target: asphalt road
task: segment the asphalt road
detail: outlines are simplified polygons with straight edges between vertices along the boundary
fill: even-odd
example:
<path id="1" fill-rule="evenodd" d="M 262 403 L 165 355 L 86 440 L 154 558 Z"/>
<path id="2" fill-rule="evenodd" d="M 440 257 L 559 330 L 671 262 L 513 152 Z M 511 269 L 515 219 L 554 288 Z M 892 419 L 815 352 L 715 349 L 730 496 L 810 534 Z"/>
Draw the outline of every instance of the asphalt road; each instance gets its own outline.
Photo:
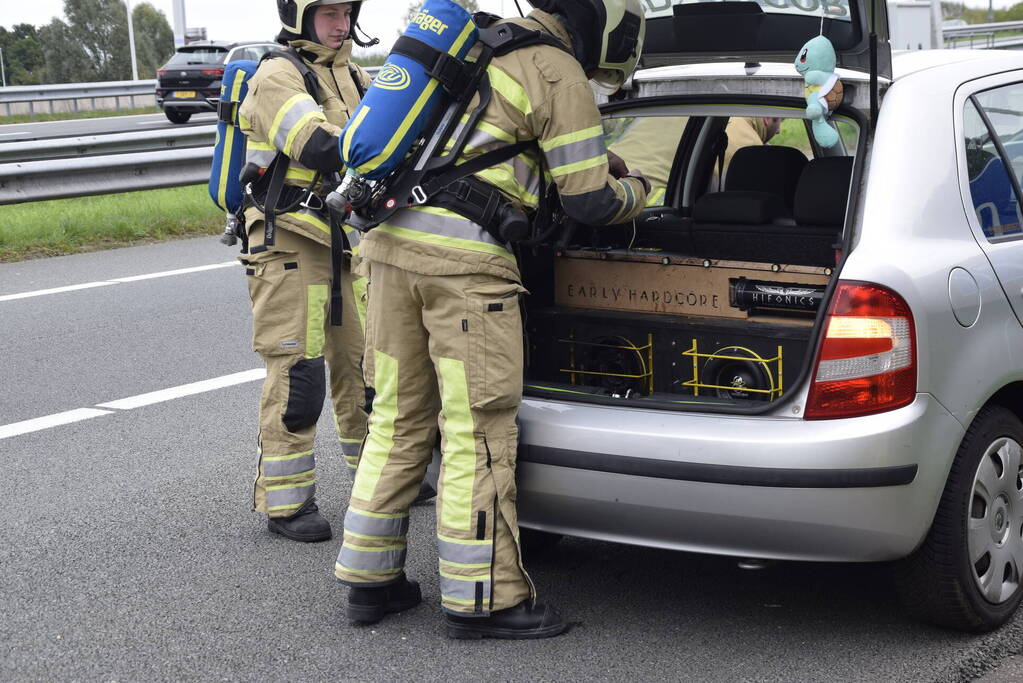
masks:
<path id="1" fill-rule="evenodd" d="M 254 469 L 258 379 L 171 399 L 102 404 L 260 368 L 249 348 L 247 298 L 238 265 L 114 283 L 129 277 L 224 263 L 235 254 L 210 238 L 0 266 L 0 485 L 6 512 L 0 532 L 0 680 L 480 680 L 969 681 L 1021 649 L 1023 617 L 990 636 L 971 636 L 939 630 L 907 620 L 898 607 L 885 566 L 778 564 L 760 571 L 738 570 L 735 560 L 569 539 L 548 555 L 525 558 L 544 599 L 558 603 L 575 627 L 559 639 L 520 642 L 448 642 L 441 626 L 432 507 L 413 509 L 408 572 L 422 582 L 426 603 L 373 627 L 353 627 L 343 618 L 344 589 L 333 582 L 332 567 L 340 541 L 304 546 L 267 534 L 264 521 L 248 509 Z M 320 423 L 320 504 L 337 531 L 350 488 L 326 412 Z M 89 283 L 107 284 L 16 299 L 11 295 Z M 93 417 L 60 425 L 69 413 L 89 409 Z"/>
<path id="2" fill-rule="evenodd" d="M 130 116 L 112 116 L 102 118 L 0 125 L 0 143 L 9 142 L 108 134 L 174 128 L 178 126 L 169 122 L 162 113 Z M 216 116 L 213 112 L 193 115 L 188 123 L 180 126 L 208 125 L 216 122 Z"/>

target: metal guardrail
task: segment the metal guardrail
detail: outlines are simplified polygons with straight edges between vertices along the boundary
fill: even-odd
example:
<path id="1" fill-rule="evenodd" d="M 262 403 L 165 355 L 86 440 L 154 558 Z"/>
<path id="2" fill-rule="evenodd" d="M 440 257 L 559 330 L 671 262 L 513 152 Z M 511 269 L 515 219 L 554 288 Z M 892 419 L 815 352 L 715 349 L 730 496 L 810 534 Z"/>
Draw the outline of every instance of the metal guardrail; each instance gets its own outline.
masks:
<path id="1" fill-rule="evenodd" d="M 215 143 L 216 125 L 208 125 L 115 134 L 103 134 L 72 138 L 59 138 L 0 144 L 0 164 L 19 162 L 118 154 L 200 147 L 210 147 Z"/>
<path id="2" fill-rule="evenodd" d="M 144 81 L 123 81 L 71 84 L 59 84 L 28 86 L 10 86 L 0 89 L 0 104 L 4 105 L 6 115 L 11 115 L 11 105 L 20 104 L 28 104 L 30 114 L 34 114 L 36 105 L 42 103 L 48 103 L 50 113 L 54 113 L 53 103 L 60 101 L 74 101 L 74 111 L 78 112 L 78 101 L 83 100 L 91 100 L 95 110 L 95 99 L 114 98 L 119 102 L 121 97 L 155 96 L 156 80 Z"/>
<path id="3" fill-rule="evenodd" d="M 68 159 L 23 162 L 0 165 L 0 205 L 65 198 L 201 184 L 207 182 L 212 159 L 212 147 L 204 147 L 156 152 L 147 152 Z"/>
<path id="4" fill-rule="evenodd" d="M 991 49 L 1012 47 L 1023 43 L 1023 35 L 1011 36 L 1003 35 L 1007 33 L 1023 33 L 1023 21 L 999 22 L 943 28 L 942 33 L 944 46 L 950 48 L 967 47 L 973 49 Z"/>

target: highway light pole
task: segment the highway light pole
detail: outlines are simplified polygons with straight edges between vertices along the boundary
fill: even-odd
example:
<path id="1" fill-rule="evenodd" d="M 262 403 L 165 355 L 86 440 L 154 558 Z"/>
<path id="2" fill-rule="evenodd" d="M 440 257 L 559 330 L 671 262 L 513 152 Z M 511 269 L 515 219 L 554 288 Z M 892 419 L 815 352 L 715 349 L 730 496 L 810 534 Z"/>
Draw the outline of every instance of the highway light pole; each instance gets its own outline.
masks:
<path id="1" fill-rule="evenodd" d="M 132 74 L 132 81 L 138 81 L 138 75 L 135 41 L 133 27 L 133 20 L 130 0 L 125 0 L 127 8 L 127 18 L 129 37 L 130 56 L 131 60 Z"/>
<path id="2" fill-rule="evenodd" d="M 4 49 L 0 48 L 0 79 L 2 79 L 2 87 L 6 87 L 6 79 L 4 63 L 3 54 L 3 50 Z"/>

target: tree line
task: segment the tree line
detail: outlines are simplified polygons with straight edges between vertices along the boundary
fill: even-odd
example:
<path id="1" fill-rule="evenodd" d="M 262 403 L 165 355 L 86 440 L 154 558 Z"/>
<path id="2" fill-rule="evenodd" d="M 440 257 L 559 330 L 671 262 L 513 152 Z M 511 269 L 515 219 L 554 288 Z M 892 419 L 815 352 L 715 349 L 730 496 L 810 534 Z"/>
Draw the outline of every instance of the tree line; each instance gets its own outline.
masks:
<path id="1" fill-rule="evenodd" d="M 8 85 L 23 85 L 130 80 L 132 73 L 127 24 L 127 4 L 122 0 L 64 0 L 64 19 L 55 18 L 49 24 L 38 27 L 28 24 L 18 24 L 9 29 L 0 25 L 0 41 Z M 165 15 L 146 1 L 133 7 L 132 14 L 139 78 L 154 79 L 157 71 L 174 53 L 174 33 Z"/>

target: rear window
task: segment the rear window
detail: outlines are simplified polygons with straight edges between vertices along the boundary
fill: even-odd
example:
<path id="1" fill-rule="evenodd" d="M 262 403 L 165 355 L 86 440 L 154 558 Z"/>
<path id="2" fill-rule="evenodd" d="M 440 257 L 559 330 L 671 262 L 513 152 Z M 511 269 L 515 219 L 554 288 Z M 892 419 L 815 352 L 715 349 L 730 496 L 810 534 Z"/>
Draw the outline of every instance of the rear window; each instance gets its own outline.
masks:
<path id="1" fill-rule="evenodd" d="M 970 192 L 974 210 L 986 238 L 991 241 L 1020 237 L 1023 232 L 1023 215 L 1018 194 L 1023 176 L 1023 84 L 1014 84 L 1005 87 L 978 93 L 967 102 L 964 114 L 965 143 Z"/>
<path id="2" fill-rule="evenodd" d="M 180 51 L 175 54 L 167 64 L 169 66 L 178 66 L 208 64 L 222 64 L 228 53 L 224 50 L 190 50 L 188 51 Z"/>
<path id="3" fill-rule="evenodd" d="M 851 21 L 849 6 L 848 0 L 755 0 L 765 14 L 789 14 L 803 16 L 815 16 L 820 17 L 823 13 L 827 18 L 845 21 Z M 718 3 L 722 0 L 642 0 L 648 18 L 672 16 L 674 5 L 684 5 Z"/>

